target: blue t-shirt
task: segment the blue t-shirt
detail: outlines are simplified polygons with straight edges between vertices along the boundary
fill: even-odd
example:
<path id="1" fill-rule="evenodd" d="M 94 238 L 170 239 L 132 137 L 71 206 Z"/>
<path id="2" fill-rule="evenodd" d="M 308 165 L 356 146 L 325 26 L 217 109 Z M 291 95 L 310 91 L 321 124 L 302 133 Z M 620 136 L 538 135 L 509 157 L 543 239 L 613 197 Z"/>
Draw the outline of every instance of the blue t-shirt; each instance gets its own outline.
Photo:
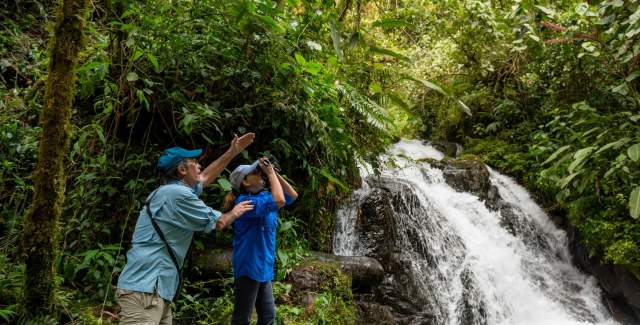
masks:
<path id="1" fill-rule="evenodd" d="M 271 193 L 266 190 L 255 194 L 249 193 L 240 195 L 235 199 L 235 204 L 245 201 L 251 201 L 254 206 L 253 210 L 246 212 L 233 222 L 235 236 L 233 242 L 233 262 L 234 278 L 239 278 L 244 275 L 258 282 L 273 281 L 274 275 L 276 236 L 278 220 L 277 216 L 278 208 Z M 285 207 L 295 200 L 285 194 Z"/>

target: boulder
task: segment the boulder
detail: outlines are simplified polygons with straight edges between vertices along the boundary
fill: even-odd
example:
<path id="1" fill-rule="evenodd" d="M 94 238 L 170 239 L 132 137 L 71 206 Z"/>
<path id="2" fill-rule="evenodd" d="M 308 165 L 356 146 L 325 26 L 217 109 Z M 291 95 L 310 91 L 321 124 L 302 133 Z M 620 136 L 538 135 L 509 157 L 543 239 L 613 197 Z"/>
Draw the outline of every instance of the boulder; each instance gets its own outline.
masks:
<path id="1" fill-rule="evenodd" d="M 353 285 L 356 290 L 369 290 L 373 287 L 378 285 L 382 280 L 384 275 L 384 271 L 380 263 L 376 260 L 372 258 L 361 256 L 348 257 L 316 252 L 312 252 L 309 258 L 293 273 L 288 278 L 293 278 L 292 282 L 298 283 L 302 289 L 311 289 L 319 287 L 322 278 L 317 276 L 316 271 L 321 269 L 322 264 L 331 265 L 336 265 L 341 272 L 349 276 Z M 227 274 L 232 271 L 232 248 L 225 248 L 223 249 L 216 249 L 202 250 L 194 249 L 192 253 L 191 261 L 195 267 L 199 270 L 199 278 L 207 277 L 212 278 L 219 274 Z M 313 263 L 314 267 L 304 269 Z"/>
<path id="2" fill-rule="evenodd" d="M 492 189 L 491 183 L 489 177 L 489 172 L 486 167 L 481 161 L 473 160 L 446 160 L 442 161 L 430 161 L 429 163 L 434 167 L 442 170 L 446 183 L 458 191 L 468 192 L 478 196 L 481 200 L 486 200 L 497 194 L 497 191 Z"/>
<path id="3" fill-rule="evenodd" d="M 629 271 L 619 266 L 601 263 L 599 256 L 591 256 L 587 248 L 583 246 L 578 230 L 571 226 L 567 231 L 570 250 L 574 259 L 574 263 L 595 277 L 603 291 L 604 298 L 613 316 L 619 321 L 624 324 L 640 324 L 640 281 Z"/>
<path id="4" fill-rule="evenodd" d="M 366 255 L 381 261 L 387 260 L 388 252 L 387 246 L 380 243 L 387 243 L 392 224 L 393 210 L 391 192 L 385 188 L 374 188 L 367 196 L 359 207 L 357 216 L 356 231 L 358 235 L 358 243 L 361 245 L 360 250 Z"/>
<path id="5" fill-rule="evenodd" d="M 461 153 L 463 149 L 462 145 L 461 145 L 457 143 L 445 141 L 430 141 L 426 144 L 430 145 L 440 151 L 444 154 L 449 157 L 457 158 L 460 153 Z"/>

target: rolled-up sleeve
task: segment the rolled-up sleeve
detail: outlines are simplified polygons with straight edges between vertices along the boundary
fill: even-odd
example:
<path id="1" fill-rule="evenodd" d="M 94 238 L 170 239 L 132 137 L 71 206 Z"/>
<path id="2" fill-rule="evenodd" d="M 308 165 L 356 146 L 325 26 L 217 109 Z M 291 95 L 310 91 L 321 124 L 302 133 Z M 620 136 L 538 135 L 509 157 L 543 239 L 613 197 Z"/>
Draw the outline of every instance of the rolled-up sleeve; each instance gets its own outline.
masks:
<path id="1" fill-rule="evenodd" d="M 214 229 L 217 221 L 221 214 L 220 212 L 209 207 L 200 199 L 195 194 L 176 198 L 175 203 L 175 209 L 173 221 L 174 224 L 179 227 L 195 231 L 210 232 Z"/>

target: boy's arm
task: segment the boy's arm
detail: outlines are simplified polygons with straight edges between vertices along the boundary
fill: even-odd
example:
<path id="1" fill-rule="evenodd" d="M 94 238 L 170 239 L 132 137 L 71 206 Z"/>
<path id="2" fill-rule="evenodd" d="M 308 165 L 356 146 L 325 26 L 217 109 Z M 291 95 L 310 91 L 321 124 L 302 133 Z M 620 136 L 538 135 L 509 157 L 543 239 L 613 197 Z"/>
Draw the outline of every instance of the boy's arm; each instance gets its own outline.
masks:
<path id="1" fill-rule="evenodd" d="M 283 189 L 278 179 L 277 174 L 274 169 L 272 165 L 265 165 L 263 161 L 268 159 L 264 157 L 260 159 L 259 166 L 262 170 L 267 176 L 271 189 L 271 194 L 278 208 L 283 207 L 286 203 L 286 201 L 283 193 Z"/>
<path id="2" fill-rule="evenodd" d="M 279 182 L 284 192 L 285 193 L 294 200 L 298 197 L 298 193 L 295 190 L 281 175 L 276 173 Z"/>

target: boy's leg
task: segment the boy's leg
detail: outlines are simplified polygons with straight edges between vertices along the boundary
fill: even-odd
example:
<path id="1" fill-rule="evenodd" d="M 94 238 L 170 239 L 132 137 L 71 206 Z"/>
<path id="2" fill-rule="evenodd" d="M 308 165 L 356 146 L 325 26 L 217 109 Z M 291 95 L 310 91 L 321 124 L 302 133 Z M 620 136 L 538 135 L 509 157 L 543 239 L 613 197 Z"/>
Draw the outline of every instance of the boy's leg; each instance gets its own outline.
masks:
<path id="1" fill-rule="evenodd" d="M 234 309 L 232 317 L 232 325 L 242 325 L 249 324 L 250 322 L 260 283 L 242 275 L 239 279 L 236 279 L 234 291 L 235 298 Z"/>
<path id="2" fill-rule="evenodd" d="M 270 325 L 274 324 L 276 316 L 275 304 L 272 289 L 272 281 L 268 281 L 260 284 L 255 304 L 258 316 L 258 325 Z"/>

